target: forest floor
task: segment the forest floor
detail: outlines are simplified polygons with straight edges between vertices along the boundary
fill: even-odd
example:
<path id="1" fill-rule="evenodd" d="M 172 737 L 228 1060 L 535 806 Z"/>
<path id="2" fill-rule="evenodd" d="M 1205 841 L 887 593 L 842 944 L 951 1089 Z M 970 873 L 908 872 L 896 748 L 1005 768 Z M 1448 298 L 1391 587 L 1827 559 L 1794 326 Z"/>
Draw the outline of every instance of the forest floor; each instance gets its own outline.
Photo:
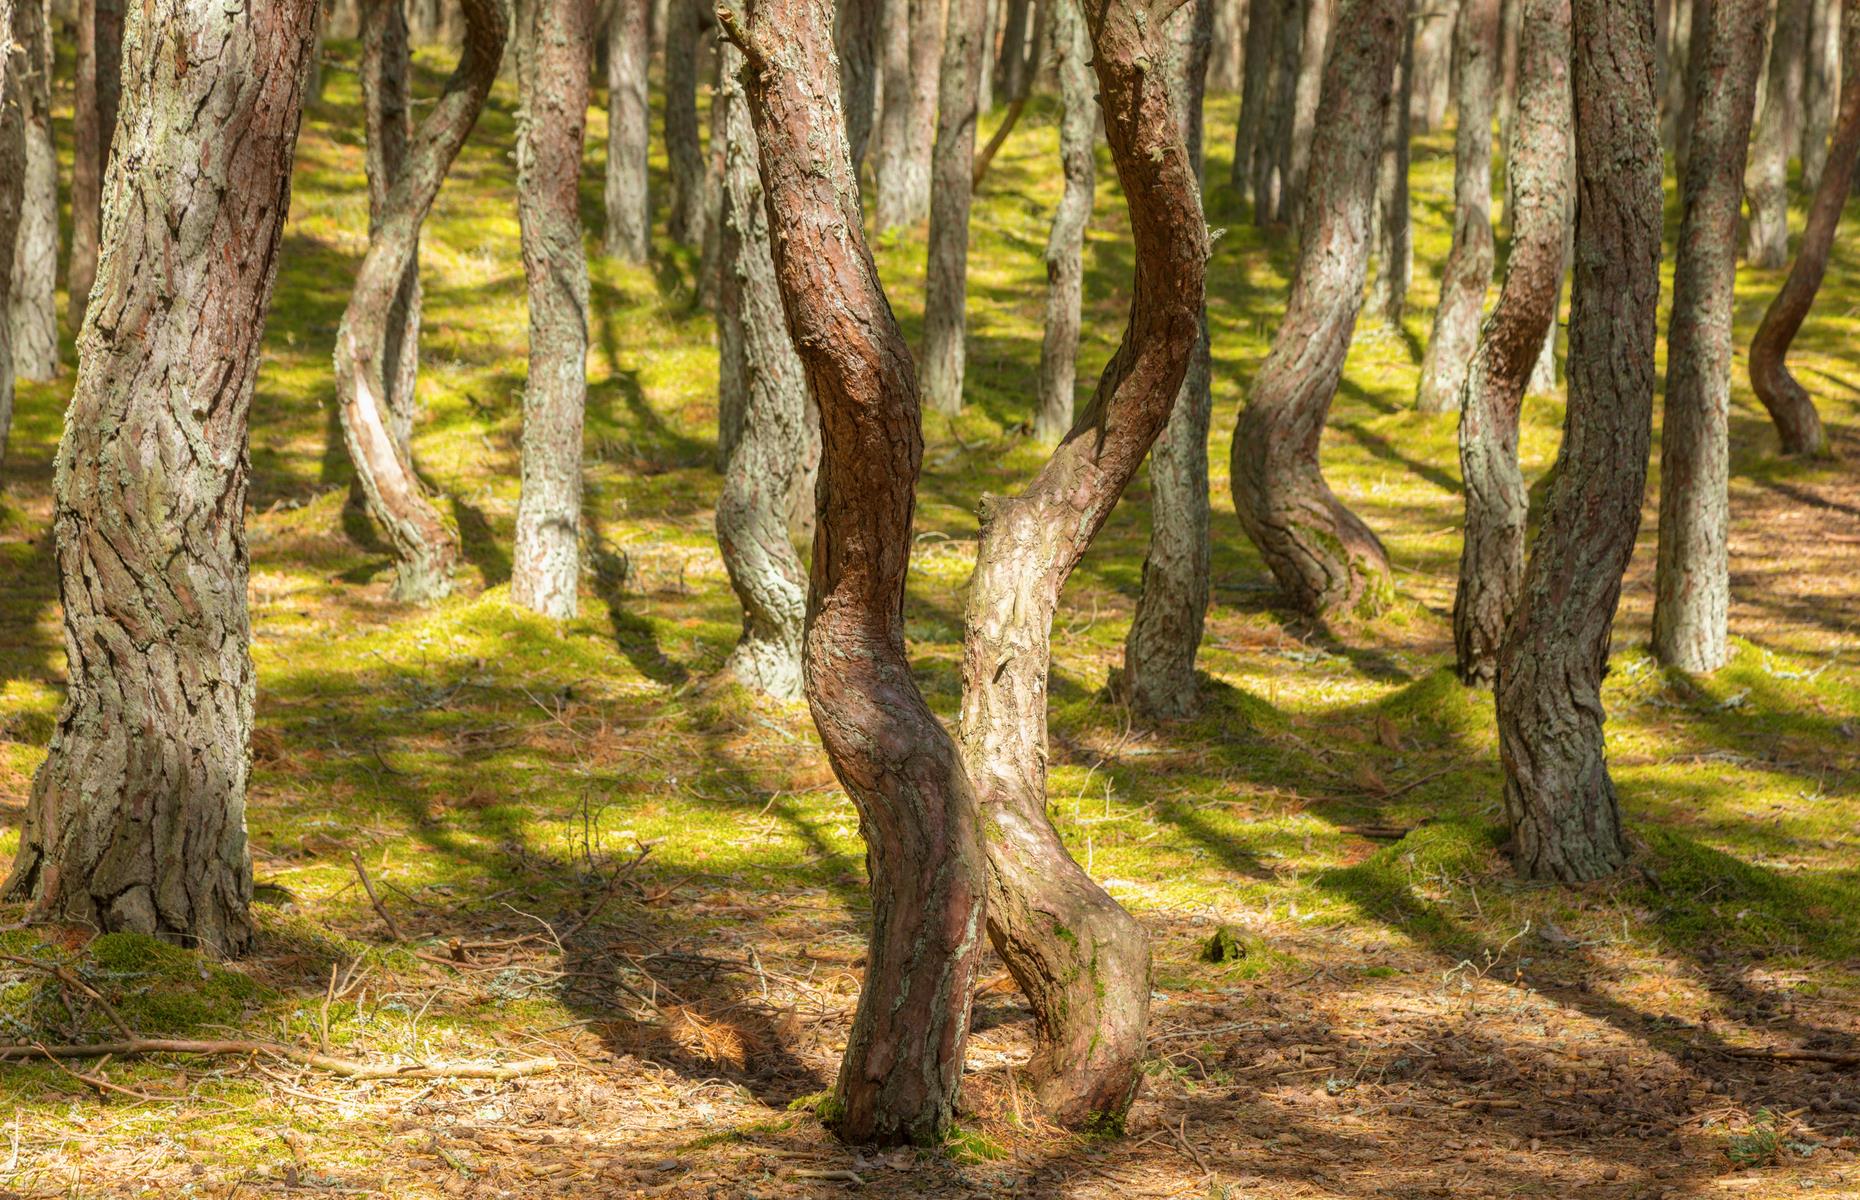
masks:
<path id="1" fill-rule="evenodd" d="M 855 817 L 826 766 L 804 705 L 767 704 L 714 681 L 739 621 L 712 538 L 715 351 L 684 249 L 634 270 L 595 260 L 586 514 L 593 562 L 580 618 L 556 628 L 506 602 L 524 366 L 524 291 L 512 194 L 513 91 L 502 83 L 427 227 L 420 465 L 460 526 L 469 562 L 455 597 L 427 611 L 390 604 L 386 547 L 354 511 L 332 403 L 329 351 L 367 228 L 357 81 L 337 68 L 306 123 L 252 426 L 251 599 L 260 692 L 249 817 L 263 938 L 255 955 L 228 965 L 141 939 L 8 927 L 0 969 L 0 1041 L 114 1038 L 97 993 L 139 1035 L 265 1038 L 381 1064 L 554 1057 L 555 1070 L 505 1081 L 366 1081 L 252 1054 L 0 1067 L 0 1191 L 23 1196 L 501 1196 L 1634 1197 L 1860 1195 L 1860 1081 L 1852 1067 L 1776 1059 L 1774 1050 L 1860 1050 L 1860 479 L 1860 240 L 1846 238 L 1793 362 L 1820 402 L 1843 462 L 1785 463 L 1746 385 L 1741 351 L 1781 273 L 1740 275 L 1732 489 L 1735 661 L 1708 680 L 1663 671 L 1646 655 L 1657 479 L 1625 596 L 1606 693 L 1610 758 L 1638 855 L 1621 877 L 1583 889 L 1520 885 L 1506 871 L 1490 699 L 1453 682 L 1449 622 L 1461 506 L 1452 416 L 1418 416 L 1410 403 L 1450 223 L 1450 135 L 1416 141 L 1417 280 L 1403 327 L 1360 331 L 1323 450 L 1333 485 L 1387 539 L 1400 603 L 1374 622 L 1316 626 L 1289 616 L 1231 512 L 1225 453 L 1237 406 L 1276 326 L 1294 245 L 1287 229 L 1256 230 L 1226 182 L 1234 98 L 1210 100 L 1214 428 L 1215 598 L 1202 654 L 1207 711 L 1196 721 L 1147 730 L 1107 695 L 1140 579 L 1149 495 L 1140 478 L 1069 586 L 1054 638 L 1052 810 L 1071 849 L 1150 931 L 1157 960 L 1148 1081 L 1123 1138 L 1079 1138 L 1043 1128 L 1020 1096 L 1030 1017 L 992 958 L 978 993 L 959 1131 L 941 1151 L 865 1155 L 836 1144 L 809 1109 L 833 1078 L 859 981 L 867 898 Z M 1047 223 L 1058 192 L 1053 111 L 1037 103 L 998 159 L 974 214 L 969 410 L 930 421 L 909 597 L 910 654 L 933 705 L 953 715 L 976 498 L 1028 479 Z M 50 530 L 52 463 L 70 376 L 23 388 L 0 501 L 0 854 L 8 855 L 59 704 L 64 670 Z M 1108 159 L 1088 245 L 1084 388 L 1121 333 L 1132 263 Z M 908 335 L 920 325 L 922 229 L 880 243 L 880 267 Z M 1562 404 L 1548 396 L 1526 405 L 1522 456 L 1535 479 L 1554 457 Z M 598 229 L 603 126 L 596 115 L 583 197 Z M 1243 956 L 1211 964 L 1199 952 L 1220 925 L 1238 928 Z M 446 66 L 422 54 L 425 89 Z"/>

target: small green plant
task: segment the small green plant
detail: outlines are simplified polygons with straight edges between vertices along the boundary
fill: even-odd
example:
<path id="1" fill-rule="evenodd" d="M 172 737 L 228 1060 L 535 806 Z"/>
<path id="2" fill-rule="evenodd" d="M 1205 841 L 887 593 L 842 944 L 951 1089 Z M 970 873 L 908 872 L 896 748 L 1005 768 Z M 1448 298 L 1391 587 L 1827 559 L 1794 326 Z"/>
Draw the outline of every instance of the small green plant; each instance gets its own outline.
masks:
<path id="1" fill-rule="evenodd" d="M 1778 1127 L 1778 1118 L 1766 1108 L 1757 1113 L 1748 1127 L 1729 1136 L 1726 1148 L 1726 1156 L 1733 1165 L 1741 1168 L 1767 1166 L 1776 1162 L 1782 1148 L 1782 1140 Z"/>
<path id="2" fill-rule="evenodd" d="M 952 1125 L 945 1138 L 944 1148 L 947 1155 L 952 1161 L 962 1163 L 978 1163 L 1001 1160 L 1007 1156 L 1006 1148 L 985 1133 Z"/>

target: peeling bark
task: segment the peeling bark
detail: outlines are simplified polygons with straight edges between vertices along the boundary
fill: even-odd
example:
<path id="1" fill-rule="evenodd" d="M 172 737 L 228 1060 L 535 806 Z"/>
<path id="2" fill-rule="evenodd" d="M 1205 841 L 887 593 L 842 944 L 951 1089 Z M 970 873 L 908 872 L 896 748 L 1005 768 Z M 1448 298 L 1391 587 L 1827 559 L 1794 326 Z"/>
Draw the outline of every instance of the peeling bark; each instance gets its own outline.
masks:
<path id="1" fill-rule="evenodd" d="M 71 197 L 72 240 L 67 268 L 69 323 L 73 331 L 80 331 L 97 270 L 104 179 L 111 152 L 112 139 L 118 123 L 125 0 L 78 0 L 73 126 L 73 173 Z"/>
<path id="2" fill-rule="evenodd" d="M 1801 102 L 1802 62 L 1807 48 L 1810 0 L 1777 0 L 1765 96 L 1753 140 L 1744 183 L 1749 209 L 1747 256 L 1750 266 L 1766 269 L 1781 268 L 1788 260 L 1788 164 Z"/>
<path id="3" fill-rule="evenodd" d="M 966 368 L 966 311 L 968 247 L 980 70 L 986 49 L 984 0 L 950 0 L 940 70 L 937 135 L 933 154 L 924 310 L 924 344 L 918 365 L 920 390 L 926 404 L 942 414 L 961 412 Z"/>
<path id="4" fill-rule="evenodd" d="M 648 177 L 650 114 L 648 88 L 650 0 L 614 0 L 607 45 L 608 129 L 607 164 L 604 184 L 605 252 L 610 256 L 635 265 L 649 260 L 652 218 Z"/>
<path id="5" fill-rule="evenodd" d="M 15 9 L 14 39 L 22 48 L 23 68 L 16 82 L 23 107 L 24 164 L 19 228 L 15 240 L 0 240 L 0 247 L 14 246 L 10 262 L 11 290 L 0 312 L 10 329 L 14 375 L 39 382 L 54 378 L 58 371 L 58 322 L 55 296 L 58 241 L 57 157 L 53 140 L 51 102 L 52 50 L 48 0 L 20 0 Z"/>
<path id="6" fill-rule="evenodd" d="M 1052 0 L 1052 50 L 1061 89 L 1060 155 L 1064 186 L 1045 252 L 1047 290 L 1039 380 L 1039 406 L 1034 429 L 1035 437 L 1044 444 L 1056 444 L 1072 427 L 1082 300 L 1082 241 L 1094 205 L 1097 109 L 1089 35 L 1079 0 Z"/>
<path id="7" fill-rule="evenodd" d="M 1393 328 L 1401 327 L 1413 270 L 1409 179 L 1411 134 L 1410 98 L 1418 30 L 1411 21 L 1391 88 L 1391 103 L 1383 114 L 1381 152 L 1375 187 L 1376 203 L 1372 230 L 1377 268 L 1371 283 L 1367 303 L 1372 316 Z"/>
<path id="8" fill-rule="evenodd" d="M 371 238 L 377 236 L 392 188 L 404 170 L 411 131 L 410 50 L 404 5 L 390 0 L 364 5 L 361 21 L 361 77 L 366 135 L 365 171 L 368 183 Z M 419 333 L 422 307 L 417 238 L 386 318 L 383 382 L 389 431 L 401 456 L 410 457 L 412 429 L 416 418 Z"/>

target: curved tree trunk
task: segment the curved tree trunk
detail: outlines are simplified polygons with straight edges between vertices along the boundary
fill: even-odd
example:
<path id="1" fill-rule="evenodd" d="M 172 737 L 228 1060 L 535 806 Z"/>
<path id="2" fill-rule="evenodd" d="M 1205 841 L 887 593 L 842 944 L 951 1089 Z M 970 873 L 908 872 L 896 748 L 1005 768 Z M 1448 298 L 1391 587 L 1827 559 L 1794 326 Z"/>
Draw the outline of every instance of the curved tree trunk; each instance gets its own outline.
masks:
<path id="1" fill-rule="evenodd" d="M 467 25 L 460 62 L 410 143 L 404 164 L 387 197 L 337 332 L 335 362 L 339 408 L 346 446 L 364 490 L 368 512 L 386 531 L 395 551 L 397 576 L 393 594 L 397 600 L 423 604 L 447 595 L 460 550 L 456 534 L 441 518 L 391 431 L 384 371 L 391 366 L 391 312 L 418 248 L 419 232 L 452 163 L 472 129 L 497 73 L 507 32 L 506 16 L 496 0 L 465 0 Z M 375 4 L 392 4 L 397 0 L 369 0 Z"/>
<path id="2" fill-rule="evenodd" d="M 825 434 L 804 652 L 806 692 L 824 748 L 860 815 L 874 895 L 866 978 L 832 1098 L 821 1114 L 848 1143 L 937 1143 L 951 1122 L 961 1073 L 969 999 L 981 950 L 985 870 L 975 797 L 951 737 L 922 699 L 903 650 L 903 598 L 922 445 L 914 371 L 869 254 L 839 106 L 839 87 L 826 6 L 807 0 L 749 0 L 744 17 L 722 10 L 726 29 L 746 58 L 745 86 L 759 148 L 777 285 Z"/>
<path id="3" fill-rule="evenodd" d="M 1319 467 L 1319 444 L 1361 306 L 1383 117 L 1392 100 L 1390 87 L 1406 27 L 1404 0 L 1345 0 L 1340 4 L 1320 102 L 1298 264 L 1284 316 L 1239 419 L 1232 442 L 1231 475 L 1236 509 L 1242 524 L 1294 605 L 1305 612 L 1318 613 L 1347 605 L 1367 612 L 1382 604 L 1389 591 L 1387 555 L 1376 536 L 1332 493 Z"/>
<path id="4" fill-rule="evenodd" d="M 670 207 L 667 232 L 674 242 L 699 249 L 705 245 L 709 201 L 706 185 L 708 174 L 698 103 L 700 43 L 714 28 L 709 0 L 669 0 L 664 61 L 664 136 L 670 176 Z"/>
<path id="5" fill-rule="evenodd" d="M 1285 193 L 1280 209 L 1281 219 L 1296 222 L 1300 216 L 1309 166 L 1311 145 L 1329 40 L 1333 0 L 1302 0 L 1302 29 L 1293 94 L 1288 169 L 1284 185 Z"/>
<path id="6" fill-rule="evenodd" d="M 840 0 L 837 9 L 836 40 L 841 65 L 843 94 L 842 99 L 855 176 L 863 165 L 874 124 L 882 35 L 880 25 L 884 0 Z"/>
<path id="7" fill-rule="evenodd" d="M 1198 341 L 1209 245 L 1194 171 L 1166 71 L 1151 69 L 1172 57 L 1168 25 L 1130 0 L 1107 0 L 1091 24 L 1093 59 L 1109 141 L 1133 230 L 1136 271 L 1127 331 L 1079 422 L 1020 496 L 986 500 L 965 622 L 961 732 L 963 754 L 985 817 L 989 866 L 988 925 L 994 947 L 1032 1004 L 1037 1032 L 1031 1069 L 1036 1095 L 1055 1120 L 1072 1127 L 1119 1127 L 1140 1082 L 1150 984 L 1148 943 L 1141 927 L 1074 863 L 1047 817 L 1045 775 L 1051 622 L 1061 590 L 1169 418 Z M 1205 9 L 1194 20 L 1205 39 Z"/>
<path id="8" fill-rule="evenodd" d="M 1662 160 L 1652 67 L 1654 40 L 1652 0 L 1575 0 L 1573 75 L 1579 195 L 1570 333 L 1569 394 L 1563 444 L 1516 613 L 1500 654 L 1497 706 L 1506 808 L 1513 832 L 1515 868 L 1526 878 L 1577 881 L 1599 878 L 1622 866 L 1627 856 L 1616 796 L 1606 768 L 1600 693 L 1623 574 L 1633 549 L 1640 516 L 1650 442 L 1662 225 Z"/>
<path id="9" fill-rule="evenodd" d="M 1044 255 L 1048 281 L 1039 379 L 1040 397 L 1033 432 L 1042 444 L 1055 444 L 1072 428 L 1082 301 L 1082 244 L 1094 203 L 1097 108 L 1089 36 L 1080 0 L 1052 0 L 1052 50 L 1061 90 L 1060 158 L 1065 183 Z"/>
<path id="10" fill-rule="evenodd" d="M 966 306 L 969 220 L 972 198 L 980 67 L 986 52 L 984 0 L 949 0 L 940 74 L 937 133 L 932 163 L 932 183 L 924 308 L 924 345 L 919 361 L 919 387 L 925 403 L 942 414 L 961 412 L 966 363 Z"/>
<path id="11" fill-rule="evenodd" d="M 1570 210 L 1572 135 L 1570 0 L 1523 0 L 1518 90 L 1510 166 L 1518 207 L 1504 282 L 1495 308 L 1483 328 L 1462 389 L 1458 442 L 1465 496 L 1465 528 L 1453 614 L 1457 672 L 1466 684 L 1490 687 L 1496 677 L 1498 653 L 1522 587 L 1528 496 L 1518 461 L 1519 413 L 1528 378 L 1548 331 L 1553 331 L 1560 291 Z"/>
<path id="12" fill-rule="evenodd" d="M 1788 162 L 1801 101 L 1801 67 L 1806 47 L 1811 4 L 1808 0 L 1777 0 L 1765 96 L 1752 144 L 1744 185 L 1749 208 L 1747 256 L 1750 266 L 1767 269 L 1778 268 L 1788 262 Z"/>
<path id="13" fill-rule="evenodd" d="M 244 7 L 190 0 L 150 0 L 129 10 L 121 152 L 113 160 L 103 232 L 109 249 L 81 341 L 78 377 L 58 455 L 55 522 L 70 685 L 47 756 L 36 777 L 7 892 L 44 917 L 104 930 L 153 934 L 230 955 L 246 950 L 253 936 L 244 807 L 254 692 L 247 609 L 246 495 L 248 414 L 290 191 L 290 174 L 318 6 L 311 0 L 278 0 Z"/>
<path id="14" fill-rule="evenodd" d="M 589 287 L 579 203 L 579 189 L 595 20 L 594 0 L 517 0 L 515 42 L 519 97 L 517 156 L 517 193 L 529 312 L 528 377 L 524 397 L 521 480 L 512 559 L 511 598 L 517 604 L 551 618 L 568 619 L 577 613 Z"/>
<path id="15" fill-rule="evenodd" d="M 1134 712 L 1151 721 L 1192 716 L 1200 706 L 1195 666 L 1210 594 L 1210 559 L 1208 443 L 1211 408 L 1211 364 L 1205 304 L 1190 361 L 1169 417 L 1150 454 L 1151 535 L 1142 573 L 1142 587 L 1124 647 L 1123 690 Z M 1212 36 L 1212 0 L 1191 0 L 1171 18 L 1170 86 L 1198 191 L 1202 180 L 1203 104 Z M 1316 0 L 1315 8 L 1326 8 L 1329 0 Z"/>
<path id="16" fill-rule="evenodd" d="M 392 189 L 405 169 L 411 127 L 410 52 L 404 5 L 393 1 L 365 4 L 361 20 L 361 76 L 366 134 L 365 170 L 368 183 L 371 239 L 378 233 Z M 410 459 L 411 434 L 415 422 L 421 301 L 417 237 L 386 318 L 383 381 L 389 430 L 401 455 Z"/>
<path id="17" fill-rule="evenodd" d="M 52 129 L 51 98 L 52 50 L 48 0 L 19 0 L 15 12 L 15 39 L 23 50 L 24 69 L 16 83 L 23 105 L 25 154 L 20 219 L 17 238 L 0 244 L 14 246 L 10 262 L 11 289 L 0 315 L 10 327 L 14 374 L 21 378 L 38 381 L 51 380 L 58 372 L 58 321 L 55 295 L 58 241 L 57 161 Z"/>
<path id="18" fill-rule="evenodd" d="M 1020 75 L 1020 90 L 1012 94 L 1009 109 L 982 150 L 977 153 L 972 174 L 972 187 L 979 189 L 990 165 L 1017 125 L 1031 96 L 1032 88 L 1043 65 L 1042 54 L 1046 41 L 1051 0 L 1036 0 L 1033 12 L 1033 38 L 1035 49 L 1030 54 Z"/>
<path id="19" fill-rule="evenodd" d="M 1828 452 L 1825 434 L 1811 397 L 1788 369 L 1785 357 L 1811 308 L 1825 273 L 1844 205 L 1854 181 L 1856 153 L 1860 153 L 1860 14 L 1856 0 L 1843 0 L 1841 33 L 1842 79 L 1840 105 L 1826 167 L 1812 202 L 1796 259 L 1785 282 L 1769 306 L 1749 347 L 1749 370 L 1752 387 L 1768 411 L 1777 430 L 1784 455 L 1820 456 Z"/>
<path id="20" fill-rule="evenodd" d="M 1813 0 L 1804 73 L 1802 126 L 1800 135 L 1801 189 L 1811 195 L 1816 191 L 1827 160 L 1828 140 L 1838 99 L 1840 0 Z"/>
<path id="21" fill-rule="evenodd" d="M 78 0 L 73 126 L 73 172 L 71 196 L 72 239 L 67 272 L 69 323 L 73 331 L 80 331 L 97 270 L 103 184 L 118 116 L 121 78 L 121 44 L 124 26 L 125 0 Z"/>
<path id="22" fill-rule="evenodd" d="M 23 86 L 29 67 L 24 41 L 16 36 L 17 13 L 13 0 L 0 0 L 0 246 L 12 245 L 20 228 L 27 155 Z M 0 320 L 0 463 L 4 458 L 13 412 L 15 380 L 10 322 Z M 0 313 L 4 313 L 12 285 L 11 272 L 0 272 Z"/>
<path id="23" fill-rule="evenodd" d="M 744 611 L 743 632 L 724 670 L 751 688 L 785 701 L 803 695 L 802 642 L 807 598 L 805 570 L 790 535 L 791 497 L 804 470 L 810 418 L 806 380 L 789 335 L 775 274 L 754 131 L 737 76 L 743 59 L 734 44 L 722 46 L 723 136 L 727 150 L 722 217 L 723 263 L 719 332 L 723 347 L 719 388 L 733 398 L 719 406 L 736 413 L 738 426 L 716 510 L 716 533 L 731 583 Z"/>
<path id="24" fill-rule="evenodd" d="M 648 174 L 650 115 L 648 88 L 650 0 L 614 0 L 607 41 L 608 133 L 607 160 L 604 188 L 605 228 L 604 252 L 629 263 L 645 263 L 650 255 L 651 213 Z"/>
<path id="25" fill-rule="evenodd" d="M 1272 64 L 1273 49 L 1277 44 L 1277 24 L 1284 7 L 1282 0 L 1247 0 L 1247 16 L 1242 66 L 1241 107 L 1236 127 L 1235 146 L 1231 165 L 1230 184 L 1237 191 L 1250 190 L 1257 166 L 1257 156 L 1262 152 L 1273 69 Z M 1266 220 L 1255 213 L 1256 225 Z"/>
<path id="26" fill-rule="evenodd" d="M 1709 26 L 1694 43 L 1698 58 L 1693 80 L 1693 119 L 1672 303 L 1662 441 L 1658 558 L 1653 629 L 1654 652 L 1662 663 L 1692 672 L 1713 672 L 1728 660 L 1728 429 L 1737 238 L 1745 160 L 1749 145 L 1766 16 L 1764 0 L 1711 0 Z"/>
<path id="27" fill-rule="evenodd" d="M 1376 202 L 1373 230 L 1377 268 L 1369 289 L 1368 306 L 1372 316 L 1391 327 L 1400 328 L 1405 312 L 1406 298 L 1412 276 L 1412 234 L 1409 179 L 1411 131 L 1411 87 L 1418 29 L 1412 20 L 1393 81 L 1391 103 L 1383 114 L 1381 153 L 1375 186 Z"/>
<path id="28" fill-rule="evenodd" d="M 1419 411 L 1433 413 L 1452 412 L 1458 405 L 1469 362 L 1476 345 L 1485 295 L 1491 279 L 1496 254 L 1491 221 L 1492 122 L 1499 47 L 1499 0 L 1461 0 L 1455 41 L 1456 67 L 1459 94 L 1455 152 L 1455 203 L 1452 242 L 1442 274 L 1440 299 L 1423 361 L 1417 401 Z"/>

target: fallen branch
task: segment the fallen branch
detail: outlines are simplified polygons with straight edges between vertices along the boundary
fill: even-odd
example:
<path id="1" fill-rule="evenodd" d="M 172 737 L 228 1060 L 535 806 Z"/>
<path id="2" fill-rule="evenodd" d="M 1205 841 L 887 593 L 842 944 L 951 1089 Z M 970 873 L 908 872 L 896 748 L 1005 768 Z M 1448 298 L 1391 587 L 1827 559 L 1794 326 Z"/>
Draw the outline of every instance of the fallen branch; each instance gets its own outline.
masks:
<path id="1" fill-rule="evenodd" d="M 397 924 L 380 899 L 358 851 L 351 850 L 351 858 L 359 879 L 374 910 L 386 925 L 390 935 L 395 942 L 402 942 L 406 940 Z"/>
<path id="2" fill-rule="evenodd" d="M 280 1058 L 349 1078 L 368 1080 L 423 1080 L 482 1079 L 500 1081 L 552 1071 L 559 1065 L 552 1056 L 506 1063 L 472 1063 L 381 1065 L 336 1057 L 283 1044 L 245 1040 L 198 1040 L 136 1037 L 114 1042 L 54 1045 L 34 1044 L 0 1045 L 0 1060 L 16 1060 L 38 1056 L 62 1058 L 125 1057 L 161 1053 L 213 1056 L 256 1055 Z"/>
<path id="3" fill-rule="evenodd" d="M 1808 1050 L 1802 1049 L 1777 1049 L 1721 1047 L 1720 1052 L 1734 1057 L 1785 1062 L 1808 1061 L 1850 1066 L 1860 1065 L 1860 1052 Z"/>

